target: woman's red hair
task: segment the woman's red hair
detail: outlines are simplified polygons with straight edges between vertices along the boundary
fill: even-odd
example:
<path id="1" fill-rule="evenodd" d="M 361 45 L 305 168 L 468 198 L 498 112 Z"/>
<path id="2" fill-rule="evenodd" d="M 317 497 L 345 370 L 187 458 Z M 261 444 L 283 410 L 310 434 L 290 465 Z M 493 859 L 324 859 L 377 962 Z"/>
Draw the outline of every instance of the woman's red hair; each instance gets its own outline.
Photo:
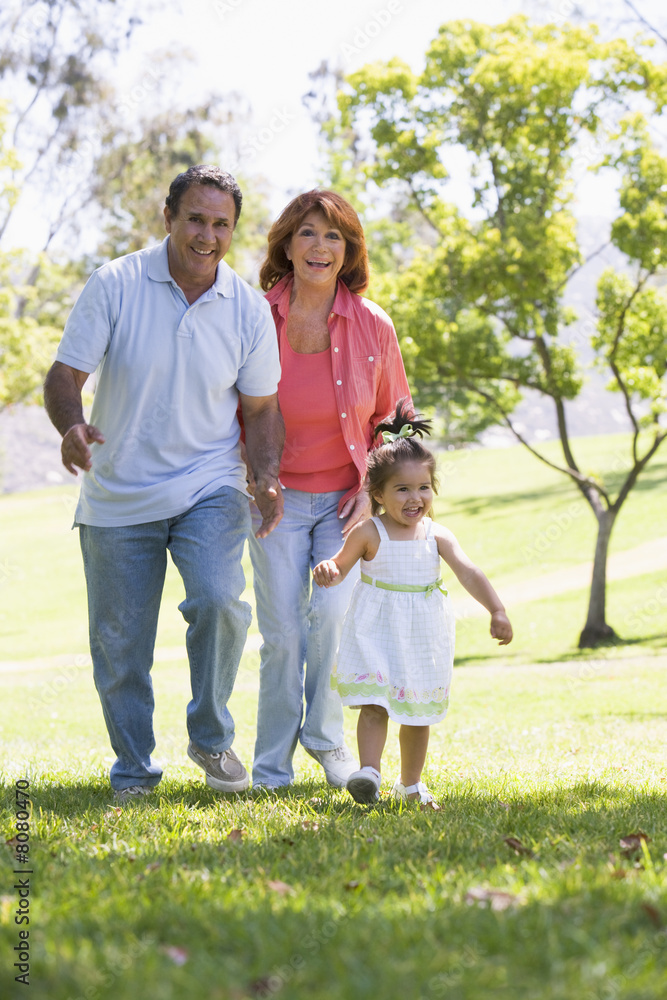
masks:
<path id="1" fill-rule="evenodd" d="M 266 292 L 293 269 L 293 263 L 286 257 L 285 249 L 306 215 L 313 210 L 320 211 L 331 226 L 339 230 L 346 242 L 345 260 L 338 276 L 352 292 L 360 293 L 367 288 L 369 281 L 369 270 L 368 255 L 363 228 L 356 212 L 350 203 L 340 195 L 332 191 L 315 189 L 297 196 L 284 209 L 269 231 L 267 255 L 260 269 L 259 278 L 261 288 Z"/>

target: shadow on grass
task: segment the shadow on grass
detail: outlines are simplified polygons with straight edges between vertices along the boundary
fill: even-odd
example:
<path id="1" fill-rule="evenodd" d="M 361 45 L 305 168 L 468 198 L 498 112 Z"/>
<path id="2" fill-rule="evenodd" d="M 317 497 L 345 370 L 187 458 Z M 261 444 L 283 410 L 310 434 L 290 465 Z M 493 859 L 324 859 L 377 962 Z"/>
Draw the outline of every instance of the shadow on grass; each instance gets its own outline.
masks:
<path id="1" fill-rule="evenodd" d="M 667 634 L 662 632 L 627 639 L 619 638 L 613 641 L 603 643 L 596 647 L 581 648 L 574 646 L 558 655 L 546 656 L 535 654 L 528 663 L 524 651 L 503 651 L 502 655 L 471 654 L 467 656 L 455 655 L 454 668 L 466 667 L 470 668 L 492 666 L 504 667 L 537 665 L 579 663 L 584 664 L 588 661 L 604 660 L 610 664 L 621 661 L 604 655 L 608 650 L 628 648 L 635 650 L 644 646 L 648 656 L 667 656 Z"/>
<path id="2" fill-rule="evenodd" d="M 541 825 L 565 814 L 586 825 L 588 816 L 614 821 L 614 815 L 636 814 L 638 808 L 645 812 L 667 810 L 667 791 L 646 791 L 633 786 L 581 781 L 551 788 L 541 787 L 518 794 L 509 780 L 498 792 L 485 789 L 486 779 L 476 779 L 454 779 L 432 784 L 441 810 L 424 810 L 395 801 L 384 789 L 378 803 L 368 806 L 358 805 L 343 789 L 334 789 L 317 781 L 302 781 L 270 793 L 254 794 L 250 791 L 224 796 L 193 780 L 184 783 L 175 778 L 163 780 L 153 795 L 122 804 L 122 814 L 137 817 L 147 813 L 158 814 L 164 807 L 196 811 L 214 809 L 244 811 L 249 815 L 278 807 L 288 824 L 293 816 L 298 824 L 308 815 L 346 819 L 356 822 L 360 817 L 394 819 L 399 816 L 448 828 L 454 823 L 469 831 L 481 819 L 495 819 L 512 816 Z M 34 781 L 31 790 L 33 804 L 45 815 L 76 817 L 115 805 L 111 789 L 102 777 L 68 783 Z M 632 718 L 657 718 L 663 713 L 629 713 Z M 5 784 L 6 802 L 10 790 Z"/>
<path id="3" fill-rule="evenodd" d="M 627 639 L 617 636 L 612 640 L 601 642 L 598 646 L 582 648 L 574 647 L 557 657 L 545 658 L 535 657 L 535 663 L 584 662 L 591 659 L 595 659 L 606 650 L 615 649 L 640 647 L 645 644 L 647 652 L 651 653 L 657 648 L 665 646 L 661 651 L 667 655 L 667 633 L 661 632 Z M 661 644 L 656 648 L 655 643 Z"/>

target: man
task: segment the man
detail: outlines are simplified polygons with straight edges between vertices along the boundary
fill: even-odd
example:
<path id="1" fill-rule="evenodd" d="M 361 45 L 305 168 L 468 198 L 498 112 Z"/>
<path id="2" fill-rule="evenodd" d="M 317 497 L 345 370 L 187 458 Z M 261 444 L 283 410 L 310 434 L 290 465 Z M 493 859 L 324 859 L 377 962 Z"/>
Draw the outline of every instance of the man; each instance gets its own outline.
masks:
<path id="1" fill-rule="evenodd" d="M 94 676 L 112 746 L 117 756 L 109 775 L 118 800 L 147 794 L 161 780 L 161 768 L 150 759 L 154 748 L 151 667 L 168 550 L 184 581 L 186 597 L 180 608 L 188 625 L 186 639 L 193 695 L 187 709 L 188 756 L 205 770 L 207 785 L 226 793 L 248 788 L 248 773 L 232 749 L 234 722 L 227 708 L 251 617 L 249 605 L 239 599 L 245 584 L 240 560 L 250 526 L 245 474 L 251 475 L 255 500 L 263 518 L 257 537 L 266 537 L 282 517 L 282 492 L 277 478 L 284 434 L 276 393 L 280 372 L 275 331 L 268 304 L 224 262 L 241 209 L 242 194 L 233 177 L 213 166 L 196 166 L 177 176 L 171 185 L 164 210 L 167 238 L 160 244 L 109 262 L 92 274 L 70 315 L 54 363 L 45 380 L 45 406 L 62 437 L 62 462 L 73 475 L 78 467 L 85 471 L 75 521 L 79 529 L 88 596 L 90 640 Z M 90 425 L 85 421 L 81 399 L 82 386 L 95 370 L 97 383 Z M 237 408 L 240 398 L 249 473 L 241 457 Z"/>

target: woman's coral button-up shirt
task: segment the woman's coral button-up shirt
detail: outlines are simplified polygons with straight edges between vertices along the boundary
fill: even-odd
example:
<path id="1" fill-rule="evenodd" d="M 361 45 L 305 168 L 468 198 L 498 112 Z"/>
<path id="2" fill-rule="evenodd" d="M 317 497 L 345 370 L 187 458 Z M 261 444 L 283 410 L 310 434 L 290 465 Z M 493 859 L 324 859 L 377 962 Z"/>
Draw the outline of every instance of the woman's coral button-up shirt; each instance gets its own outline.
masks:
<path id="1" fill-rule="evenodd" d="M 399 399 L 411 396 L 394 326 L 388 315 L 376 304 L 352 291 L 340 280 L 328 322 L 331 344 L 332 375 L 341 433 L 351 459 L 357 470 L 357 482 L 342 498 L 339 509 L 358 492 L 366 473 L 366 457 L 374 442 L 373 433 L 375 426 L 393 411 Z M 272 309 L 279 342 L 286 330 L 293 276 L 289 273 L 265 295 Z M 288 439 L 284 450 L 290 449 Z M 277 393 L 280 401 L 280 384 Z"/>

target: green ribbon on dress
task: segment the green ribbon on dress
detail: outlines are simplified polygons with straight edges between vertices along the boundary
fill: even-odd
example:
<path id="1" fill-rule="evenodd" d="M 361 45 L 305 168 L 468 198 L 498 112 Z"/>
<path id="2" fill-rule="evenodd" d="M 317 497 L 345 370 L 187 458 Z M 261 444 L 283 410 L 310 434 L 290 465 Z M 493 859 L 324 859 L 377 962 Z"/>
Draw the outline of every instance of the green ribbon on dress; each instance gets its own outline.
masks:
<path id="1" fill-rule="evenodd" d="M 392 584 L 379 581 L 361 572 L 361 581 L 365 583 L 385 590 L 403 592 L 424 593 L 427 598 L 437 589 L 447 597 L 448 591 L 442 587 L 442 578 L 439 578 L 435 581 L 427 585 L 406 585 Z"/>

